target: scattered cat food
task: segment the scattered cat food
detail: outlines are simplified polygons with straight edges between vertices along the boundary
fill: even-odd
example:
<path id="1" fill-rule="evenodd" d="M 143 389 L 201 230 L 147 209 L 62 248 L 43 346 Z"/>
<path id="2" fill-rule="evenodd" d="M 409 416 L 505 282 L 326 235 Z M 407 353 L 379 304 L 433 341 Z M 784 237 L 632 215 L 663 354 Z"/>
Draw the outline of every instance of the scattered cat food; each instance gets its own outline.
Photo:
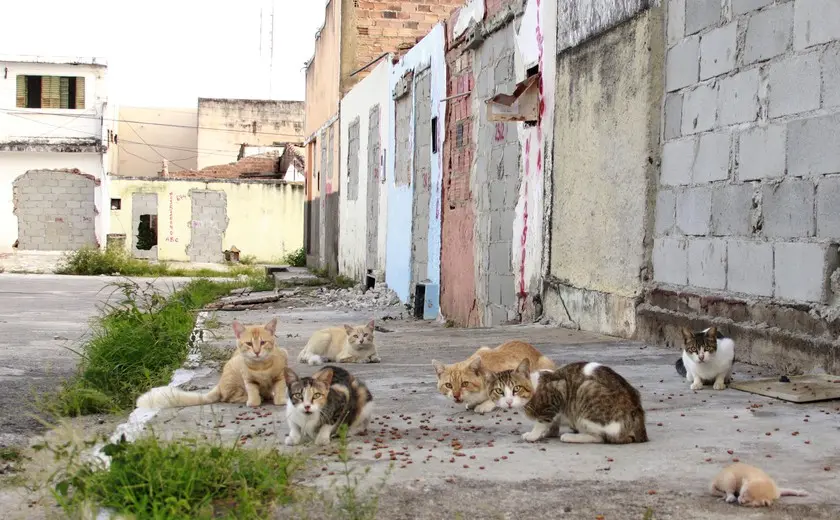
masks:
<path id="1" fill-rule="evenodd" d="M 829 471 L 831 470 L 830 466 L 826 466 L 822 469 L 824 469 L 824 471 Z"/>
<path id="2" fill-rule="evenodd" d="M 711 462 L 712 460 L 711 458 L 707 458 L 703 460 L 705 460 L 705 462 Z"/>
<path id="3" fill-rule="evenodd" d="M 779 382 L 784 383 L 790 383 L 790 379 L 785 375 L 783 375 L 779 378 Z"/>
<path id="4" fill-rule="evenodd" d="M 659 422 L 658 424 L 657 422 L 657 426 L 661 426 L 659 427 L 663 426 L 663 423 Z"/>
<path id="5" fill-rule="evenodd" d="M 731 455 L 735 452 L 734 451 L 730 449 L 726 451 L 728 452 L 727 453 L 730 455 Z"/>
<path id="6" fill-rule="evenodd" d="M 811 441 L 809 440 L 804 441 L 805 444 L 811 444 Z"/>
<path id="7" fill-rule="evenodd" d="M 739 462 L 740 460 L 739 458 L 735 457 L 736 458 L 732 458 L 732 462 L 735 463 Z"/>
<path id="8" fill-rule="evenodd" d="M 479 469 L 481 470 L 485 470 L 485 466 L 480 466 Z"/>
<path id="9" fill-rule="evenodd" d="M 647 494 L 650 495 L 655 495 L 657 492 L 654 490 L 648 490 Z"/>

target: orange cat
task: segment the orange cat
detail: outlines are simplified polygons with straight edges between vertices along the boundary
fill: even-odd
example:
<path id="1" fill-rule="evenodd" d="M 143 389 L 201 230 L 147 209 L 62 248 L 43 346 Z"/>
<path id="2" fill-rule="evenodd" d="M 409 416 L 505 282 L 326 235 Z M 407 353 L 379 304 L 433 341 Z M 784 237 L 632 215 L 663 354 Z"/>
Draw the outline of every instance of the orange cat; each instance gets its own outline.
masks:
<path id="1" fill-rule="evenodd" d="M 809 496 L 806 491 L 783 488 L 778 488 L 774 480 L 761 469 L 742 463 L 735 463 L 725 468 L 715 477 L 710 486 L 710 492 L 717 496 L 725 495 L 725 502 L 732 503 L 737 501 L 740 505 L 754 507 L 772 506 L 773 502 L 783 496 Z"/>
<path id="2" fill-rule="evenodd" d="M 284 373 L 288 363 L 288 354 L 286 350 L 276 346 L 275 334 L 277 322 L 276 317 L 264 326 L 244 326 L 235 320 L 232 325 L 238 344 L 237 350 L 225 365 L 219 383 L 207 393 L 188 392 L 172 387 L 164 387 L 154 388 L 137 399 L 137 408 L 166 408 L 191 406 L 221 402 L 234 403 L 244 403 L 252 407 L 258 407 L 264 399 L 272 399 L 275 405 L 284 405 L 286 400 L 286 385 Z"/>
<path id="3" fill-rule="evenodd" d="M 481 347 L 466 360 L 450 365 L 445 365 L 436 360 L 432 361 L 438 380 L 438 388 L 441 394 L 453 399 L 457 403 L 465 402 L 468 410 L 473 409 L 477 412 L 483 414 L 493 410 L 496 405 L 488 394 L 487 379 L 494 373 L 515 369 L 524 359 L 528 359 L 534 371 L 555 369 L 556 365 L 531 345 L 522 341 L 514 340 L 505 343 L 495 348 Z"/>

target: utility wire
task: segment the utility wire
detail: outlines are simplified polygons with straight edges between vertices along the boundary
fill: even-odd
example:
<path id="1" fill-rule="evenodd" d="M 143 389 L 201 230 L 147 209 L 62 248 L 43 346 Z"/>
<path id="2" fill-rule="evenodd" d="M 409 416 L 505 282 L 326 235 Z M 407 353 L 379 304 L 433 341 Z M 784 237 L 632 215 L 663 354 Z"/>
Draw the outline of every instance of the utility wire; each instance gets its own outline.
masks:
<path id="1" fill-rule="evenodd" d="M 152 150 L 165 161 L 169 162 L 169 159 L 162 154 L 154 147 L 149 144 L 134 128 L 130 123 L 126 123 L 128 126 L 143 143 Z M 180 168 L 185 171 L 187 170 L 186 168 L 173 162 L 174 165 Z"/>

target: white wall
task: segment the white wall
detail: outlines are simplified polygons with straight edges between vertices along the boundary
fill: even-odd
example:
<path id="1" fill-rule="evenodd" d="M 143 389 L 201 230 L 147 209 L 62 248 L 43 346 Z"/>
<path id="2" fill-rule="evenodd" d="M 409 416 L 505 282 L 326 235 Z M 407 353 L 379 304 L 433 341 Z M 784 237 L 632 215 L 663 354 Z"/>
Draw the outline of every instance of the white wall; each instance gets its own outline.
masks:
<path id="1" fill-rule="evenodd" d="M 366 271 L 367 239 L 367 205 L 369 116 L 371 108 L 378 104 L 380 112 L 380 160 L 389 144 L 388 129 L 392 126 L 390 114 L 391 100 L 389 85 L 392 66 L 390 59 L 386 58 L 365 78 L 354 87 L 341 101 L 340 142 L 340 205 L 341 231 L 339 237 L 339 248 L 338 261 L 340 274 L 359 280 Z M 352 201 L 347 199 L 348 179 L 348 152 L 349 138 L 348 131 L 351 124 L 358 117 L 360 122 L 359 127 L 360 140 L 358 163 L 358 198 Z M 380 187 L 377 270 L 384 270 L 386 261 L 387 203 L 387 186 L 381 183 Z"/>
<path id="2" fill-rule="evenodd" d="M 103 179 L 103 155 L 96 153 L 60 153 L 0 152 L 0 252 L 10 252 L 18 234 L 18 219 L 13 213 L 13 183 L 16 178 L 30 170 L 39 169 L 69 169 L 76 168 L 99 179 Z M 107 187 L 107 179 L 95 190 L 95 203 L 99 213 L 96 217 L 96 235 L 100 245 L 104 247 L 107 231 L 108 219 L 102 216 L 110 216 L 110 211 L 103 207 L 102 201 L 110 203 Z"/>
<path id="3" fill-rule="evenodd" d="M 56 139 L 77 138 L 102 138 L 103 132 L 101 117 L 103 113 L 103 104 L 107 101 L 106 88 L 106 68 L 100 66 L 61 64 L 5 62 L 0 61 L 0 142 L 28 138 Z M 16 79 L 17 75 L 36 75 L 79 76 L 85 78 L 85 108 L 80 110 L 58 109 L 29 109 L 16 107 Z"/>

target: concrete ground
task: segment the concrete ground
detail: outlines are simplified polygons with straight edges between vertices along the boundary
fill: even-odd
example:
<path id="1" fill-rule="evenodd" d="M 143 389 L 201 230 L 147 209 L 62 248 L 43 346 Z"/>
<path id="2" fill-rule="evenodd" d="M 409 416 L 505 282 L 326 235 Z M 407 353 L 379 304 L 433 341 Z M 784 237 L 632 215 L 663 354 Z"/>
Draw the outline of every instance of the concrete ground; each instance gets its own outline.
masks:
<path id="1" fill-rule="evenodd" d="M 378 407 L 371 432 L 352 441 L 355 467 L 371 469 L 362 486 L 375 486 L 393 465 L 380 501 L 379 519 L 499 518 L 665 518 L 696 519 L 741 518 L 840 518 L 840 446 L 840 401 L 797 405 L 737 391 L 692 391 L 673 369 L 678 352 L 581 332 L 534 325 L 469 330 L 446 328 L 439 324 L 400 319 L 400 306 L 368 311 L 335 308 L 294 298 L 247 311 L 215 313 L 221 328 L 215 329 L 210 348 L 230 349 L 233 343 L 232 319 L 258 324 L 279 316 L 278 339 L 289 351 L 293 361 L 311 333 L 330 324 L 362 323 L 374 316 L 390 332 L 376 332 L 383 363 L 348 367 L 369 385 Z M 559 364 L 587 359 L 611 365 L 642 391 L 651 442 L 634 445 L 569 445 L 552 438 L 533 445 L 519 438 L 531 426 L 521 413 L 499 412 L 481 416 L 455 405 L 437 393 L 431 359 L 452 362 L 466 358 L 478 345 L 496 345 L 513 338 L 527 339 Z M 284 450 L 284 408 L 268 405 L 255 410 L 236 405 L 217 405 L 160 411 L 148 424 L 154 434 L 167 438 L 203 436 L 207 438 Z M 736 459 L 763 467 L 783 486 L 808 489 L 810 497 L 784 499 L 770 510 L 751 510 L 729 505 L 707 494 L 708 483 L 717 471 Z M 329 450 L 301 449 L 313 458 L 299 483 L 328 489 L 339 476 L 340 466 Z M 186 388 L 205 389 L 215 384 L 219 374 L 213 372 L 194 380 Z M 735 378 L 760 376 L 760 370 L 738 364 Z M 306 375 L 316 370 L 293 362 L 291 367 Z M 277 517 L 295 517 L 287 511 Z"/>
<path id="2" fill-rule="evenodd" d="M 40 393 L 55 390 L 63 380 L 73 374 L 78 358 L 70 349 L 76 349 L 89 331 L 90 319 L 98 315 L 100 306 L 114 296 L 114 289 L 107 285 L 126 278 L 112 277 L 79 277 L 73 276 L 0 274 L 0 444 L 24 444 L 27 439 L 43 431 L 43 426 L 32 414 L 37 413 L 33 406 L 34 397 Z M 184 282 L 187 279 L 167 278 L 154 280 L 155 286 L 163 290 Z"/>

